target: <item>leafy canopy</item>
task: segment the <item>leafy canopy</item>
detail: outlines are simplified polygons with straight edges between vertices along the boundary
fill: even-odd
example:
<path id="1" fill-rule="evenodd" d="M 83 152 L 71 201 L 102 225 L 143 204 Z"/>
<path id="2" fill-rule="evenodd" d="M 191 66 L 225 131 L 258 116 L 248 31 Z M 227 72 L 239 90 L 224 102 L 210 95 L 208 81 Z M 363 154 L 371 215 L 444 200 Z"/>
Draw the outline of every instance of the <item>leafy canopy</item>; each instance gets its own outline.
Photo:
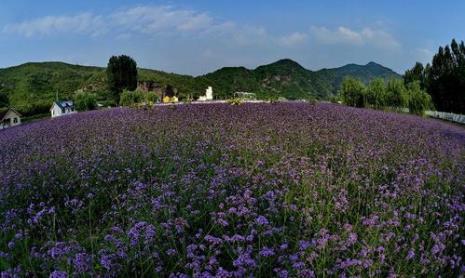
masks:
<path id="1" fill-rule="evenodd" d="M 107 79 L 109 90 L 111 91 L 116 102 L 119 102 L 119 98 L 122 91 L 126 89 L 131 91 L 136 89 L 137 85 L 137 77 L 138 75 L 136 62 L 131 57 L 124 55 L 119 56 L 112 56 L 109 60 L 106 71 L 107 75 Z"/>

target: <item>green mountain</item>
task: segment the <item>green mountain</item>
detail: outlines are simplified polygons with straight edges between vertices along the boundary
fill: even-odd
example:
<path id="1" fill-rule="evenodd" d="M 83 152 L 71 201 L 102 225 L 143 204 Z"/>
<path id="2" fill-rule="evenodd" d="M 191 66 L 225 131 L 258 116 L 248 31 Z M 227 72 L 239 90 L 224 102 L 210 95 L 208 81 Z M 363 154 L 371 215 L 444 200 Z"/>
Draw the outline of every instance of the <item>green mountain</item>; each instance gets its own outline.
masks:
<path id="1" fill-rule="evenodd" d="M 283 59 L 271 64 L 260 66 L 253 70 L 242 67 L 226 67 L 205 75 L 196 77 L 147 69 L 139 69 L 139 80 L 155 81 L 162 86 L 171 85 L 177 88 L 179 96 L 183 98 L 190 94 L 195 97 L 203 94 L 206 86 L 213 86 L 216 98 L 230 98 L 235 91 L 246 91 L 255 93 L 261 98 L 267 98 L 271 96 L 280 96 L 290 99 L 296 99 L 312 97 L 319 99 L 327 99 L 336 93 L 344 77 L 351 75 L 366 82 L 377 77 L 388 79 L 393 78 L 400 78 L 400 75 L 389 69 L 373 62 L 363 65 L 351 64 L 337 68 L 312 71 L 306 69 L 296 62 L 289 59 Z M 13 67 L 0 69 L 0 91 L 6 92 L 9 96 L 11 104 L 26 114 L 31 114 L 46 111 L 58 93 L 59 98 L 73 98 L 75 91 L 79 89 L 83 89 L 97 93 L 100 102 L 109 101 L 109 95 L 107 91 L 105 68 L 99 67 L 72 65 L 60 62 L 43 62 L 41 63 L 28 63 Z"/>
<path id="2" fill-rule="evenodd" d="M 375 78 L 379 77 L 384 79 L 401 78 L 400 75 L 388 68 L 373 62 L 363 65 L 350 64 L 342 67 L 331 69 L 324 69 L 317 71 L 311 71 L 306 69 L 296 62 L 289 59 L 283 59 L 271 64 L 260 66 L 253 70 L 250 70 L 243 67 L 235 67 L 223 68 L 214 72 L 202 76 L 214 86 L 216 95 L 225 96 L 231 96 L 231 93 L 237 91 L 247 91 L 256 93 L 261 97 L 265 98 L 271 95 L 282 96 L 289 99 L 296 99 L 312 97 L 319 99 L 327 99 L 331 96 L 336 94 L 343 80 L 347 76 L 351 76 L 359 79 L 366 83 Z"/>

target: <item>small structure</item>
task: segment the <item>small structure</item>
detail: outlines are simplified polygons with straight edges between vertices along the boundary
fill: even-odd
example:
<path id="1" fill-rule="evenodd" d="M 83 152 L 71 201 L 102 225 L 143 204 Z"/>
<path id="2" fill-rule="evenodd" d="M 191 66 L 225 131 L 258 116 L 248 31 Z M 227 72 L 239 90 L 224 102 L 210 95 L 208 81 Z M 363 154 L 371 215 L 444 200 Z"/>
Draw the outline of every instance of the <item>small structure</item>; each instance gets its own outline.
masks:
<path id="1" fill-rule="evenodd" d="M 213 100 L 213 90 L 211 86 L 209 86 L 206 90 L 205 95 L 203 96 L 201 96 L 197 99 L 200 101 L 206 101 Z"/>
<path id="2" fill-rule="evenodd" d="M 22 115 L 14 109 L 12 108 L 8 108 L 6 109 L 0 110 L 0 129 L 4 129 L 9 127 L 16 126 L 21 124 L 21 117 Z"/>
<path id="3" fill-rule="evenodd" d="M 243 92 L 235 92 L 234 94 L 234 98 L 238 98 L 244 100 L 256 100 L 256 95 L 255 93 Z"/>
<path id="4" fill-rule="evenodd" d="M 55 101 L 50 109 L 52 118 L 67 115 L 72 114 L 77 112 L 75 109 L 75 107 L 73 101 Z"/>

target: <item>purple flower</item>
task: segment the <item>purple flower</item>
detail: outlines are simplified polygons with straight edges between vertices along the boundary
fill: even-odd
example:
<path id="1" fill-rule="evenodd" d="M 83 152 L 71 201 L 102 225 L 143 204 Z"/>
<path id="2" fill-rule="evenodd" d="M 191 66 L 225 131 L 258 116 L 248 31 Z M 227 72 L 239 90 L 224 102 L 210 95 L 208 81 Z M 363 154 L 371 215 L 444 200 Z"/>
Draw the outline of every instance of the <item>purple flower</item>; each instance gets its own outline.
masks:
<path id="1" fill-rule="evenodd" d="M 409 260 L 413 259 L 415 257 L 415 253 L 413 249 L 410 249 L 408 252 L 406 259 Z"/>
<path id="2" fill-rule="evenodd" d="M 56 270 L 52 272 L 49 277 L 52 278 L 67 278 L 68 276 L 66 272 L 58 271 Z"/>
<path id="3" fill-rule="evenodd" d="M 74 259 L 74 267 L 77 273 L 84 273 L 89 270 L 90 266 L 90 257 L 85 253 L 77 253 Z"/>
<path id="4" fill-rule="evenodd" d="M 275 255 L 275 253 L 273 249 L 274 248 L 264 247 L 260 250 L 259 254 L 260 256 L 265 257 L 270 257 Z"/>
<path id="5" fill-rule="evenodd" d="M 107 270 L 110 271 L 112 268 L 112 261 L 111 256 L 107 255 L 103 255 L 100 260 L 100 264 Z"/>
<path id="6" fill-rule="evenodd" d="M 256 223 L 259 225 L 268 225 L 269 223 L 268 219 L 265 217 L 261 215 L 256 218 Z"/>

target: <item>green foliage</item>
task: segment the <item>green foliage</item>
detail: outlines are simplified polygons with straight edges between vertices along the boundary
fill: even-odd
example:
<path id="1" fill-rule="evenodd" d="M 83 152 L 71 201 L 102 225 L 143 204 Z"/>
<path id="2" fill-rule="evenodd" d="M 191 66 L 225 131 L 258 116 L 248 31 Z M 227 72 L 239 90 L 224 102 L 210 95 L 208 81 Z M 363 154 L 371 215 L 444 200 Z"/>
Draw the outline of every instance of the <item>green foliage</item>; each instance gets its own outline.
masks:
<path id="1" fill-rule="evenodd" d="M 421 89 L 425 88 L 426 82 L 426 70 L 422 63 L 418 62 L 417 62 L 412 69 L 407 70 L 404 75 L 404 83 L 406 86 L 411 83 L 417 81 L 419 82 Z"/>
<path id="2" fill-rule="evenodd" d="M 348 77 L 344 80 L 341 87 L 341 97 L 344 103 L 350 106 L 361 107 L 365 107 L 365 105 L 378 109 L 389 108 L 399 109 L 408 107 L 411 114 L 424 115 L 424 112 L 432 107 L 430 96 L 425 91 L 421 89 L 421 81 L 416 81 L 409 83 L 407 87 L 404 84 L 401 79 L 392 79 L 386 84 L 383 79 L 373 79 L 366 88 L 360 80 Z"/>
<path id="3" fill-rule="evenodd" d="M 109 60 L 106 71 L 107 75 L 108 88 L 110 89 L 116 102 L 118 102 L 120 97 L 121 92 L 126 89 L 131 91 L 136 89 L 137 85 L 137 77 L 138 75 L 136 62 L 130 57 L 125 55 L 119 56 L 112 56 Z"/>
<path id="4" fill-rule="evenodd" d="M 124 106 L 128 106 L 130 107 L 140 103 L 144 101 L 145 99 L 144 93 L 143 93 L 139 91 L 132 91 L 124 90 L 121 94 L 120 101 L 120 105 Z"/>
<path id="5" fill-rule="evenodd" d="M 146 98 L 146 102 L 149 103 L 157 103 L 155 102 L 159 101 L 159 97 L 153 92 L 147 92 L 146 94 L 145 92 Z"/>
<path id="6" fill-rule="evenodd" d="M 153 81 L 163 88 L 170 84 L 177 91 L 177 95 L 181 100 L 191 96 L 195 99 L 204 94 L 207 86 L 213 86 L 215 99 L 228 99 L 233 97 L 235 91 L 245 91 L 256 93 L 257 98 L 267 100 L 278 98 L 285 98 L 291 100 L 304 99 L 309 95 L 317 99 L 328 99 L 336 93 L 345 76 L 350 75 L 367 82 L 373 78 L 379 77 L 384 79 L 398 77 L 396 73 L 375 63 L 370 63 L 366 65 L 348 65 L 340 68 L 311 71 L 307 70 L 292 60 L 286 59 L 267 65 L 261 66 L 254 70 L 250 70 L 242 67 L 232 68 L 224 68 L 209 74 L 196 77 L 146 69 L 138 69 L 137 79 L 147 81 Z M 119 105 L 119 100 L 115 100 L 115 95 L 110 92 L 108 86 L 107 73 L 105 68 L 81 66 L 54 62 L 47 62 L 43 63 L 29 63 L 0 70 L 0 91 L 5 92 L 9 95 L 11 106 L 22 107 L 30 112 L 44 106 L 43 101 L 49 109 L 58 92 L 60 99 L 74 99 L 77 90 L 81 89 L 95 94 L 99 103 L 109 106 Z M 134 90 L 134 84 L 127 90 Z"/>
<path id="7" fill-rule="evenodd" d="M 83 91 L 78 93 L 75 97 L 75 105 L 77 110 L 80 111 L 94 110 L 97 106 L 97 98 L 95 94 Z"/>
<path id="8" fill-rule="evenodd" d="M 386 106 L 391 107 L 399 108 L 403 108 L 408 106 L 408 94 L 404 84 L 402 80 L 400 79 L 393 79 L 388 81 L 386 88 Z"/>
<path id="9" fill-rule="evenodd" d="M 437 54 L 433 58 L 431 66 L 427 74 L 427 91 L 432 96 L 432 100 L 437 109 L 441 111 L 459 113 L 465 113 L 465 45 L 463 41 L 459 44 L 453 39 L 450 46 L 440 47 Z"/>
<path id="10" fill-rule="evenodd" d="M 366 88 L 364 84 L 359 80 L 352 77 L 346 77 L 342 83 L 341 88 L 341 96 L 344 103 L 350 106 L 359 107 L 365 107 L 366 103 Z"/>
<path id="11" fill-rule="evenodd" d="M 7 94 L 3 92 L 0 92 L 0 108 L 3 107 L 8 107 L 10 103 L 9 100 L 9 98 Z"/>
<path id="12" fill-rule="evenodd" d="M 385 82 L 384 80 L 380 78 L 376 78 L 370 82 L 367 88 L 366 100 L 369 105 L 378 109 L 383 107 L 386 106 L 387 101 L 386 97 L 386 87 Z"/>
<path id="13" fill-rule="evenodd" d="M 431 108 L 432 106 L 431 96 L 421 89 L 421 86 L 420 81 L 416 81 L 412 82 L 407 85 L 407 89 L 409 97 L 408 105 L 409 111 L 410 113 L 423 116 L 426 110 Z"/>
<path id="14" fill-rule="evenodd" d="M 47 114 L 49 115 L 52 102 L 51 102 L 44 100 L 42 101 L 37 101 L 29 104 L 16 106 L 17 109 L 23 116 L 28 117 L 35 115 L 43 114 Z"/>
<path id="15" fill-rule="evenodd" d="M 7 93 L 10 101 L 10 105 L 17 108 L 21 107 L 29 111 L 36 110 L 31 107 L 38 106 L 44 106 L 43 102 L 45 102 L 48 110 L 56 97 L 57 92 L 60 99 L 72 99 L 75 91 L 81 88 L 88 87 L 93 87 L 90 91 L 94 92 L 94 90 L 102 91 L 106 91 L 106 81 L 101 79 L 106 77 L 102 68 L 94 67 L 73 65 L 57 62 L 46 62 L 44 63 L 27 63 L 22 65 L 4 69 L 0 69 L 0 91 Z"/>

